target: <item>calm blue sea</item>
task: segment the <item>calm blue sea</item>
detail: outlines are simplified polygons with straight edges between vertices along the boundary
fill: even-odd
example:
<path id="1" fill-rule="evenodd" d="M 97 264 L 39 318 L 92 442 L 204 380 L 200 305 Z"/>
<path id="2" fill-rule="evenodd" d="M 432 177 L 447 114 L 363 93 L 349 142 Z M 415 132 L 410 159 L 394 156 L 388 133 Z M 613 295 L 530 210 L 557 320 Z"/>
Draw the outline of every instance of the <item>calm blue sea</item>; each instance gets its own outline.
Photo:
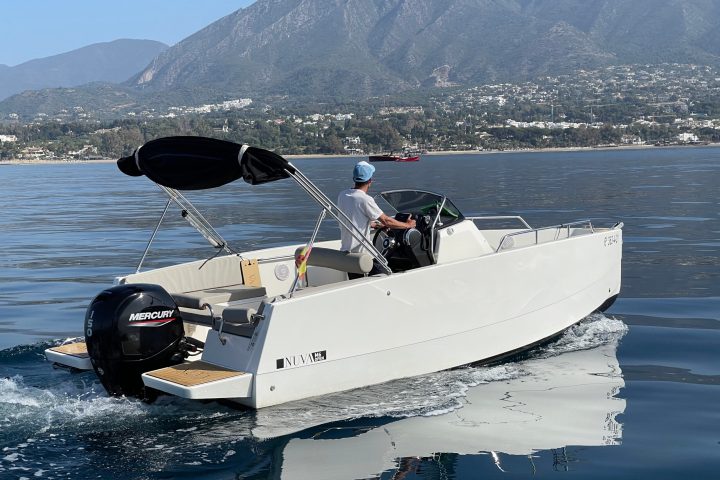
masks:
<path id="1" fill-rule="evenodd" d="M 213 402 L 193 402 L 164 396 L 153 404 L 107 397 L 93 374 L 54 369 L 43 357 L 44 348 L 81 335 L 86 304 L 117 275 L 133 272 L 166 201 L 160 190 L 145 179 L 125 177 L 112 164 L 0 165 L 0 479 L 40 478 L 189 479 L 471 479 L 480 478 L 717 479 L 720 472 L 720 148 L 658 148 L 642 150 L 427 156 L 416 164 L 378 164 L 374 190 L 414 187 L 446 193 L 466 215 L 522 215 L 534 227 L 590 218 L 598 227 L 624 221 L 623 287 L 619 301 L 604 315 L 592 315 L 551 344 L 534 350 L 524 358 L 489 367 L 464 368 L 255 411 L 235 409 Z M 306 241 L 320 210 L 290 180 L 254 187 L 241 183 L 188 196 L 237 250 Z M 215 252 L 172 209 L 144 266 L 150 268 L 210 256 Z M 348 185 L 354 159 L 305 159 L 292 162 L 331 196 Z M 336 236 L 338 227 L 327 221 L 320 233 L 325 239 Z"/>

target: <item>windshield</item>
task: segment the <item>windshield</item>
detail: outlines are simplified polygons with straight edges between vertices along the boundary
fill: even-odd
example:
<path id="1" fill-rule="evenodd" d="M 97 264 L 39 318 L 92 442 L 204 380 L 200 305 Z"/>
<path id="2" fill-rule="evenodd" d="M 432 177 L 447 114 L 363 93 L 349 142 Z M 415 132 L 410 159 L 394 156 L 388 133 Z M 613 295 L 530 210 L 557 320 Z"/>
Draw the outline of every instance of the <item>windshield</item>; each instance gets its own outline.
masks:
<path id="1" fill-rule="evenodd" d="M 415 190 L 396 190 L 379 193 L 383 199 L 398 212 L 411 213 L 418 215 L 431 215 L 433 218 L 442 204 L 442 209 L 440 217 L 440 221 L 444 224 L 453 223 L 464 218 L 460 212 L 451 201 L 442 195 L 430 192 Z"/>

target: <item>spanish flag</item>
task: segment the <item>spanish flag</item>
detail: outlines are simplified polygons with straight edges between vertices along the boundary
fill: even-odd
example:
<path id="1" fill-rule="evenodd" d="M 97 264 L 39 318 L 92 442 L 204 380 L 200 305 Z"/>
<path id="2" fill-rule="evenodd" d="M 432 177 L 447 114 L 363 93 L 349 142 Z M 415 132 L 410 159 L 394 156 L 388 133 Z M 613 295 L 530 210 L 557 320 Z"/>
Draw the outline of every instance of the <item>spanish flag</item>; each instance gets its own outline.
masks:
<path id="1" fill-rule="evenodd" d="M 302 279 L 305 275 L 307 268 L 307 261 L 310 255 L 313 246 L 308 245 L 297 255 L 295 259 L 295 263 L 297 270 L 299 279 Z"/>

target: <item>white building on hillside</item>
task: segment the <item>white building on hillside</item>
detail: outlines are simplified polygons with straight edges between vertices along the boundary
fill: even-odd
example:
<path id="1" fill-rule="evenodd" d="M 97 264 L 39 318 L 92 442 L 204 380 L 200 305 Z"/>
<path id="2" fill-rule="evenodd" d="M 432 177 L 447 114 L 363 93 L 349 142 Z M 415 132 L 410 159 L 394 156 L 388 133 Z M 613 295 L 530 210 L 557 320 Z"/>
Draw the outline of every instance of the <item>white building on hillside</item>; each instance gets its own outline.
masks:
<path id="1" fill-rule="evenodd" d="M 699 138 L 695 134 L 689 133 L 681 133 L 677 135 L 677 139 L 682 142 L 698 142 Z"/>

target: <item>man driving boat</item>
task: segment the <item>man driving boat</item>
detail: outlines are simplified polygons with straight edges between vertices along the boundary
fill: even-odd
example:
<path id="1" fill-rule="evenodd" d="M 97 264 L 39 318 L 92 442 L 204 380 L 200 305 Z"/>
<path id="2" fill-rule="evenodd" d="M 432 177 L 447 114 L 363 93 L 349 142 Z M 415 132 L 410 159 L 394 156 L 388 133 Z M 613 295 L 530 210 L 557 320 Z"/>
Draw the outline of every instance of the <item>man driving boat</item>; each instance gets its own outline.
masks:
<path id="1" fill-rule="evenodd" d="M 355 166 L 353 170 L 354 187 L 343 191 L 339 193 L 337 204 L 340 210 L 344 212 L 356 227 L 370 240 L 370 228 L 374 225 L 379 228 L 407 229 L 416 227 L 416 221 L 412 219 L 406 222 L 399 221 L 385 214 L 378 206 L 374 199 L 367 193 L 372 183 L 375 170 L 374 166 L 365 161 L 360 161 Z M 349 231 L 341 226 L 341 251 L 357 253 L 363 250 L 361 243 L 353 237 Z M 375 263 L 370 275 L 376 274 L 382 271 Z M 351 274 L 351 278 L 355 278 L 355 275 Z"/>

